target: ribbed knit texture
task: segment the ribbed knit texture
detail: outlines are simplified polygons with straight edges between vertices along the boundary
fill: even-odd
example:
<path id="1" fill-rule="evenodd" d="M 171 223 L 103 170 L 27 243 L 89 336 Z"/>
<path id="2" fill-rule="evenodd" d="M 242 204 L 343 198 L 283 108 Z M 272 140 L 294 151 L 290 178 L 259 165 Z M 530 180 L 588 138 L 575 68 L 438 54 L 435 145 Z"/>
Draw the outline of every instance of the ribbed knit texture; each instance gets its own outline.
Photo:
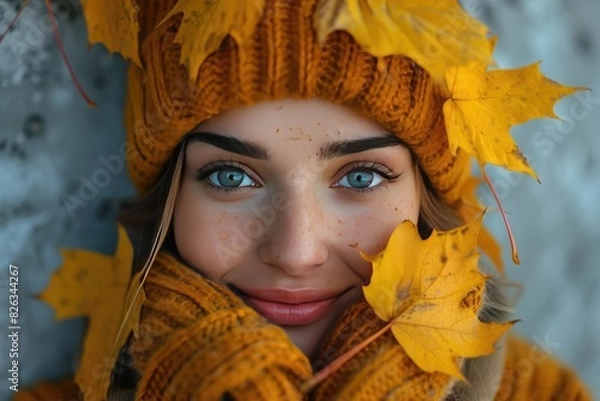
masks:
<path id="1" fill-rule="evenodd" d="M 573 371 L 562 365 L 542 348 L 515 337 L 509 337 L 507 344 L 508 350 L 505 368 L 501 383 L 496 395 L 495 401 L 530 401 L 534 400 L 577 401 L 591 401 L 592 397 Z"/>
<path id="2" fill-rule="evenodd" d="M 509 337 L 507 344 L 508 350 L 502 382 L 493 401 L 587 401 L 592 399 L 588 391 L 573 372 L 561 365 L 548 355 L 540 353 L 539 349 L 532 348 L 531 344 L 517 338 Z M 55 383 L 41 383 L 29 390 L 22 390 L 14 396 L 13 401 L 76 401 L 78 392 L 77 387 L 72 379 Z M 352 398 L 342 398 L 342 394 L 349 394 L 341 389 L 346 378 L 340 372 L 325 382 L 309 397 L 304 398 L 316 401 L 339 400 L 345 400 L 352 401 L 362 399 L 367 399 L 371 401 L 404 399 L 411 400 L 423 400 L 423 398 Z M 405 388 L 400 384 L 393 386 L 395 397 L 402 397 L 402 391 L 408 391 L 408 395 L 415 390 Z M 386 376 L 390 366 L 386 364 L 381 366 L 374 372 Z M 446 401 L 468 401 L 450 397 Z M 365 397 L 365 392 L 358 391 L 357 397 Z M 262 399 L 249 396 L 248 400 Z M 348 385 L 353 387 L 353 382 L 349 381 Z M 345 333 L 347 338 L 350 333 Z M 359 384 L 355 380 L 354 385 Z"/>
<path id="3" fill-rule="evenodd" d="M 204 278 L 168 254 L 161 253 L 153 265 L 144 286 L 147 299 L 143 307 L 140 323 L 140 339 L 132 342 L 130 347 L 135 367 L 143 374 L 136 393 L 136 400 L 158 401 L 179 400 L 209 400 L 220 401 L 226 393 L 233 400 L 302 400 L 299 384 L 309 378 L 312 372 L 308 358 L 291 343 L 283 330 L 277 326 L 268 323 L 224 286 Z"/>
<path id="4" fill-rule="evenodd" d="M 443 400 L 455 381 L 448 376 L 440 373 L 429 374 L 419 369 L 407 355 L 389 330 L 385 334 L 373 342 L 350 360 L 339 370 L 319 385 L 314 392 L 314 399 L 319 401 L 334 400 L 370 401 L 377 400 L 402 401 L 427 400 Z M 383 327 L 385 323 L 378 318 L 364 299 L 347 310 L 339 323 L 323 344 L 320 355 L 316 362 L 317 368 L 329 363 Z"/>
<path id="5" fill-rule="evenodd" d="M 313 26 L 313 14 L 317 0 L 267 0 L 262 17 L 253 34 L 240 46 L 230 37 L 226 37 L 218 50 L 209 56 L 201 66 L 196 82 L 191 82 L 187 68 L 180 64 L 180 46 L 174 42 L 182 14 L 157 27 L 174 4 L 176 0 L 162 0 L 153 2 L 141 2 L 140 19 L 141 56 L 144 71 L 132 64 L 129 72 L 126 120 L 128 135 L 130 173 L 135 184 L 143 193 L 154 184 L 161 169 L 182 137 L 199 123 L 226 110 L 263 101 L 286 98 L 307 99 L 316 97 L 349 107 L 365 117 L 373 119 L 401 138 L 410 146 L 436 190 L 448 204 L 453 205 L 459 200 L 464 180 L 470 173 L 466 155 L 452 156 L 449 149 L 442 112 L 444 98 L 440 89 L 423 69 L 404 56 L 390 56 L 378 59 L 364 52 L 348 32 L 337 31 L 329 35 L 323 46 L 319 46 Z"/>
<path id="6" fill-rule="evenodd" d="M 153 265 L 144 286 L 147 300 L 143 307 L 140 325 L 140 338 L 129 345 L 135 365 L 142 375 L 136 394 L 136 400 L 220 400 L 226 394 L 234 400 L 295 400 L 310 399 L 315 401 L 338 400 L 414 400 L 419 399 L 442 400 L 453 380 L 442 374 L 427 374 L 416 367 L 389 332 L 362 351 L 309 395 L 305 397 L 299 391 L 300 384 L 311 376 L 312 370 L 307 359 L 291 342 L 282 329 L 265 321 L 224 286 L 206 279 L 167 253 L 161 253 Z M 376 317 L 371 307 L 362 299 L 346 312 L 325 343 L 316 364 L 328 363 L 382 327 L 384 323 Z"/>
<path id="7" fill-rule="evenodd" d="M 454 381 L 447 376 L 439 373 L 428 374 L 418 369 L 389 332 L 364 349 L 307 395 L 300 394 L 299 387 L 312 373 L 308 360 L 292 343 L 280 328 L 267 323 L 224 286 L 205 279 L 185 265 L 167 254 L 160 254 L 150 272 L 145 288 L 148 297 L 141 317 L 140 338 L 129 346 L 141 376 L 135 399 L 151 401 L 166 400 L 222 400 L 225 393 L 229 400 L 335 401 L 426 400 L 464 401 L 448 394 Z M 502 380 L 494 401 L 591 401 L 590 395 L 574 373 L 538 348 L 516 338 L 509 338 L 506 344 L 507 352 Z M 376 331 L 383 325 L 366 302 L 361 300 L 347 310 L 324 342 L 314 364 L 316 369 L 320 369 Z M 14 397 L 15 401 L 73 401 L 77 399 L 77 388 L 71 380 L 57 383 L 43 383 L 28 391 L 21 391 Z"/>

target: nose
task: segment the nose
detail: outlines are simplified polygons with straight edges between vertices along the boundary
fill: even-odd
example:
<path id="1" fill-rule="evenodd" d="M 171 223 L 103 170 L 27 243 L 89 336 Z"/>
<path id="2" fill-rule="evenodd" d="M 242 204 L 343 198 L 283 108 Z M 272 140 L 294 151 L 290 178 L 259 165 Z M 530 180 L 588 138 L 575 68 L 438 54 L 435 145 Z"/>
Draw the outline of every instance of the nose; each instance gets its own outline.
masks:
<path id="1" fill-rule="evenodd" d="M 268 229 L 268 235 L 263 236 L 264 242 L 258 247 L 258 257 L 263 263 L 280 268 L 290 275 L 297 276 L 305 274 L 324 264 L 328 258 L 328 252 L 326 238 L 326 228 L 322 208 L 317 199 L 311 199 L 307 196 L 298 196 L 293 199 L 288 198 L 288 207 L 277 212 L 275 220 Z"/>

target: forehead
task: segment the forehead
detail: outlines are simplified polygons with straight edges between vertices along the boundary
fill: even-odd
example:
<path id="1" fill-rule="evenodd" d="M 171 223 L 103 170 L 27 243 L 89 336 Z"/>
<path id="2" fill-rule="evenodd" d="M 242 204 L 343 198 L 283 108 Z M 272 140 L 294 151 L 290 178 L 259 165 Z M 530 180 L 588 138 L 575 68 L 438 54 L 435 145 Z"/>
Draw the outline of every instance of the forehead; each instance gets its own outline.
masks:
<path id="1" fill-rule="evenodd" d="M 301 139 L 307 139 L 318 143 L 335 140 L 352 139 L 388 134 L 386 130 L 377 123 L 359 115 L 347 107 L 318 99 L 284 99 L 275 101 L 263 102 L 250 106 L 229 110 L 200 124 L 194 131 L 205 131 L 228 135 L 241 139 L 261 142 L 268 146 L 270 142 L 276 143 L 280 141 L 293 141 Z"/>

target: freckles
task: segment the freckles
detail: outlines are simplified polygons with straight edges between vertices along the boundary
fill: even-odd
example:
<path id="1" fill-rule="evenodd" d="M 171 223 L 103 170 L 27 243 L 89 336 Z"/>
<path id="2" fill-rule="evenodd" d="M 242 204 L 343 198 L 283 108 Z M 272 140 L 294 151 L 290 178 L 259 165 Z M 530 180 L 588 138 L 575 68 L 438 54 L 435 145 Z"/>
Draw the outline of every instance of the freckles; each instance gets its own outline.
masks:
<path id="1" fill-rule="evenodd" d="M 221 241 L 229 241 L 231 237 L 231 233 L 228 231 L 219 231 L 218 239 Z"/>
<path id="2" fill-rule="evenodd" d="M 232 236 L 232 227 L 238 224 L 239 216 L 231 214 L 227 212 L 221 212 L 217 218 L 210 224 L 207 225 L 215 228 L 217 232 L 217 240 L 222 241 L 228 242 Z"/>
<path id="3" fill-rule="evenodd" d="M 236 220 L 238 216 L 231 216 L 229 212 L 224 211 L 223 210 L 213 222 L 214 226 L 215 225 L 229 224 L 231 219 Z"/>
<path id="4" fill-rule="evenodd" d="M 342 136 L 344 127 L 341 128 L 334 131 L 334 129 L 328 127 L 325 131 L 325 137 L 334 137 L 337 139 L 338 139 Z"/>

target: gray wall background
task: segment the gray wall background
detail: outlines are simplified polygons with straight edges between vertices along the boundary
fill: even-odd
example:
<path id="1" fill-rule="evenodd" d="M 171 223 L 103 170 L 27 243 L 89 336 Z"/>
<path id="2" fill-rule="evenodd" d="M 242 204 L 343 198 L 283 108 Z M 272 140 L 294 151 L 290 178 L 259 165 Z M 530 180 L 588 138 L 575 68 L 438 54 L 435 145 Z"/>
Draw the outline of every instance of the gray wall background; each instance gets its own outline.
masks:
<path id="1" fill-rule="evenodd" d="M 32 1 L 10 34 L 0 43 L 0 290 L 0 400 L 9 399 L 10 394 L 5 376 L 9 365 L 7 330 L 7 276 L 9 262 L 20 267 L 20 387 L 26 386 L 42 379 L 56 379 L 73 372 L 78 356 L 77 345 L 85 327 L 82 319 L 56 323 L 49 308 L 32 297 L 46 286 L 50 275 L 61 263 L 57 247 L 75 247 L 111 253 L 116 243 L 115 199 L 135 193 L 123 168 L 108 169 L 102 161 L 118 152 L 124 140 L 122 116 L 126 64 L 117 56 L 111 57 L 101 45 L 87 50 L 87 35 L 77 0 L 54 1 L 63 42 L 85 90 L 99 105 L 90 109 L 79 96 L 58 53 L 42 1 Z M 539 120 L 514 129 L 514 135 L 542 180 L 541 186 L 529 178 L 493 169 L 488 170 L 508 212 L 520 248 L 521 266 L 511 265 L 506 236 L 498 211 L 489 212 L 485 222 L 503 244 L 509 277 L 525 286 L 517 307 L 517 316 L 524 320 L 514 328 L 576 369 L 596 395 L 600 397 L 600 353 L 597 342 L 600 337 L 600 215 L 598 204 L 600 200 L 600 51 L 600 1 L 526 0 L 463 0 L 463 5 L 474 15 L 484 20 L 499 37 L 496 55 L 500 67 L 517 67 L 542 59 L 543 73 L 565 84 L 590 87 L 595 91 L 563 100 L 556 109 L 564 121 Z M 0 0 L 0 32 L 4 31 L 21 1 Z M 84 201 L 77 208 L 66 204 L 69 195 Z M 496 210 L 489 193 L 483 189 L 479 195 Z"/>

